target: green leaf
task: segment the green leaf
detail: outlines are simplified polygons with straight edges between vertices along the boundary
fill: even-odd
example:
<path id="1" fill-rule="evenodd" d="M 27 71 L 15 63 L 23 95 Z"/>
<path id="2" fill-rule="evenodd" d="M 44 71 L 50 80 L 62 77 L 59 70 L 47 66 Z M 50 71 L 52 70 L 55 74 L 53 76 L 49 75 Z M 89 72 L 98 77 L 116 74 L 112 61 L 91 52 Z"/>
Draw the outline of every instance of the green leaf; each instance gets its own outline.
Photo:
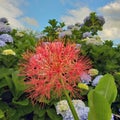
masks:
<path id="1" fill-rule="evenodd" d="M 14 97 L 15 96 L 17 98 L 19 98 L 22 93 L 23 95 L 23 93 L 26 88 L 25 83 L 24 85 L 23 80 L 22 82 L 20 76 L 18 76 L 19 72 L 17 71 L 16 71 L 12 73 L 12 81 L 14 85 L 15 91 Z"/>
<path id="2" fill-rule="evenodd" d="M 29 104 L 29 100 L 27 99 L 19 101 L 15 101 L 13 98 L 12 102 L 15 104 L 25 106 Z"/>
<path id="3" fill-rule="evenodd" d="M 41 108 L 37 105 L 35 105 L 33 109 L 34 109 L 34 114 L 38 115 L 38 117 L 44 117 L 46 112 L 46 110 L 47 109 Z"/>
<path id="4" fill-rule="evenodd" d="M 52 109 L 48 109 L 47 112 L 48 116 L 52 119 L 50 120 L 62 120 L 62 117 L 58 115 L 57 115 L 55 110 L 51 108 Z"/>
<path id="5" fill-rule="evenodd" d="M 0 108 L 5 113 L 5 117 L 6 119 L 5 120 L 11 120 L 10 118 L 13 117 L 15 114 L 18 114 L 18 113 L 16 113 L 16 109 L 12 108 L 7 103 L 0 101 Z M 13 119 L 12 120 L 13 120 Z M 14 120 L 15 120 L 15 119 Z"/>
<path id="6" fill-rule="evenodd" d="M 1 80 L 0 81 L 0 88 L 2 88 L 6 86 L 7 86 L 7 84 L 5 80 L 3 79 Z"/>
<path id="7" fill-rule="evenodd" d="M 88 120 L 110 120 L 111 118 L 111 109 L 109 104 L 105 98 L 99 93 L 94 90 L 90 91 L 90 92 L 88 96 L 90 110 L 88 114 Z"/>
<path id="8" fill-rule="evenodd" d="M 13 69 L 4 68 L 0 68 L 0 79 L 5 77 L 6 76 L 10 75 L 12 73 Z"/>
<path id="9" fill-rule="evenodd" d="M 4 113 L 0 108 L 0 118 L 3 118 L 4 117 Z"/>
<path id="10" fill-rule="evenodd" d="M 101 95 L 105 97 L 105 98 L 109 103 L 110 104 L 115 101 L 117 94 L 117 88 L 115 84 L 113 76 L 109 74 L 107 74 L 103 76 L 100 80 L 99 84 L 96 86 L 95 91 L 96 91 L 101 94 Z"/>
<path id="11" fill-rule="evenodd" d="M 41 117 L 40 117 L 36 115 L 34 115 L 33 118 L 33 120 L 45 120 L 45 116 Z"/>
<path id="12" fill-rule="evenodd" d="M 32 112 L 33 110 L 32 105 L 30 104 L 26 106 L 19 106 L 21 105 L 17 106 L 16 107 L 16 114 L 13 115 L 15 116 L 12 116 L 10 120 L 20 120 L 20 118 Z"/>

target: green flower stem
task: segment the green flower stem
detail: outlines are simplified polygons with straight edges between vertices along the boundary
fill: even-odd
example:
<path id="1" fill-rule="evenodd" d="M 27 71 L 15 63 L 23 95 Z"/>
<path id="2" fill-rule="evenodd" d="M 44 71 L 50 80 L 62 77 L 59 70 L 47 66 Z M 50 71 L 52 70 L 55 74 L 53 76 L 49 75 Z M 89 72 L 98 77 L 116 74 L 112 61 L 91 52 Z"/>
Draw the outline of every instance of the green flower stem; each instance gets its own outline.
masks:
<path id="1" fill-rule="evenodd" d="M 77 114 L 72 102 L 69 96 L 67 91 L 65 90 L 64 89 L 64 93 L 66 97 L 67 101 L 72 113 L 74 118 L 74 120 L 80 120 Z"/>
<path id="2" fill-rule="evenodd" d="M 74 120 L 80 120 L 77 114 L 73 104 L 70 97 L 69 96 L 68 92 L 64 89 L 64 94 L 65 94 L 67 101 L 72 113 L 74 118 Z M 63 88 L 65 88 L 64 82 L 61 80 L 61 82 L 63 86 Z"/>

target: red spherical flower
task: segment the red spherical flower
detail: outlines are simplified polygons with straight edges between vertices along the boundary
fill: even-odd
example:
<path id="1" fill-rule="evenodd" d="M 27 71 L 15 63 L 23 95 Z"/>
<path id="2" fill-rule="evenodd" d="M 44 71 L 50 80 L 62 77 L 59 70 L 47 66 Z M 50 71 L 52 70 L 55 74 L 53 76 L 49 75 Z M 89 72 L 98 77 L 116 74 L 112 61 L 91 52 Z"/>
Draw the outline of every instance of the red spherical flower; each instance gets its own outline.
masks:
<path id="1" fill-rule="evenodd" d="M 77 48 L 75 44 L 67 44 L 66 46 L 61 42 L 54 42 L 50 43 L 46 43 L 48 44 L 43 43 L 36 47 L 35 52 L 27 52 L 27 53 L 23 55 L 24 61 L 21 65 L 23 69 L 22 70 L 22 75 L 26 76 L 27 78 L 28 79 L 24 82 L 29 86 L 26 92 L 29 93 L 29 97 L 34 101 L 43 101 L 47 99 L 48 100 L 53 97 L 53 96 L 58 98 L 62 96 L 63 90 L 66 90 L 72 93 L 75 93 L 74 88 L 77 87 L 78 82 L 80 82 L 80 76 L 85 73 L 87 73 L 90 68 L 91 68 L 91 64 L 90 60 L 84 57 L 79 55 L 80 54 L 80 50 Z"/>

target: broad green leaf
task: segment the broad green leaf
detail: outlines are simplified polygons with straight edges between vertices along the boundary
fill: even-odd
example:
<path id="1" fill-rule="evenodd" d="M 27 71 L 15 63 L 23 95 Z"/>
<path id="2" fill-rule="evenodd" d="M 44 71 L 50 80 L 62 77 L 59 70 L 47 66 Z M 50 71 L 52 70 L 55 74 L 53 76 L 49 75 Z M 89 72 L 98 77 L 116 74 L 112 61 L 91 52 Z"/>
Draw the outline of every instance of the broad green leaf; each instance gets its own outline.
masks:
<path id="1" fill-rule="evenodd" d="M 115 101 L 117 94 L 117 88 L 115 84 L 113 76 L 109 74 L 107 74 L 103 76 L 100 80 L 99 84 L 96 86 L 95 91 L 99 92 L 101 95 L 105 97 L 105 98 L 109 103 L 110 104 Z"/>
<path id="2" fill-rule="evenodd" d="M 0 108 L 0 118 L 3 118 L 4 117 L 4 113 Z"/>
<path id="3" fill-rule="evenodd" d="M 111 109 L 109 104 L 105 98 L 100 94 L 94 90 L 90 91 L 90 92 L 88 96 L 89 103 L 90 111 L 88 114 L 88 120 L 110 120 L 111 118 Z"/>
<path id="4" fill-rule="evenodd" d="M 17 71 L 16 71 L 12 73 L 12 81 L 14 85 L 15 92 L 14 96 L 18 98 L 19 98 L 22 93 L 23 95 L 23 93 L 26 88 L 24 82 L 23 84 L 23 80 L 22 82 L 19 75 L 18 77 L 19 72 Z"/>

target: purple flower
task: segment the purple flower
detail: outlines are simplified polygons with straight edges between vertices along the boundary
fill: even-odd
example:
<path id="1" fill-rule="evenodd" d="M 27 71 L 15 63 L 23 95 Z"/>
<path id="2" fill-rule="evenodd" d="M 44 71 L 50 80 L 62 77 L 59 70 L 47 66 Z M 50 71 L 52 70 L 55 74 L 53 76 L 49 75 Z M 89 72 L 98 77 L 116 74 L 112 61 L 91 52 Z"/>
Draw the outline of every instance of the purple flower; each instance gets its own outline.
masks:
<path id="1" fill-rule="evenodd" d="M 67 26 L 67 29 L 71 29 L 75 26 L 74 25 L 71 25 Z"/>
<path id="2" fill-rule="evenodd" d="M 8 20 L 4 17 L 2 18 L 0 18 L 0 22 L 7 23 L 8 23 Z"/>
<path id="3" fill-rule="evenodd" d="M 72 34 L 73 33 L 69 30 L 64 31 L 60 32 L 59 37 L 60 38 L 64 38 L 66 36 L 71 36 Z"/>
<path id="4" fill-rule="evenodd" d="M 83 38 L 90 37 L 92 36 L 90 32 L 87 32 L 83 33 Z"/>
<path id="5" fill-rule="evenodd" d="M 1 36 L 0 34 L 0 40 L 4 42 L 13 42 L 13 37 L 12 39 L 11 35 L 6 34 L 2 34 Z"/>
<path id="6" fill-rule="evenodd" d="M 99 75 L 95 77 L 95 78 L 92 82 L 92 86 L 96 86 L 99 82 L 100 80 L 103 76 L 104 75 Z"/>
<path id="7" fill-rule="evenodd" d="M 80 23 L 80 27 L 83 27 L 84 26 L 83 22 L 81 25 Z"/>
<path id="8" fill-rule="evenodd" d="M 7 44 L 5 42 L 0 40 L 0 47 L 3 47 Z"/>
<path id="9" fill-rule="evenodd" d="M 76 47 L 79 48 L 81 47 L 81 44 L 76 44 Z"/>
<path id="10" fill-rule="evenodd" d="M 0 22 L 0 32 L 5 33 L 11 32 L 11 30 L 10 26 L 7 25 L 2 22 Z"/>
<path id="11" fill-rule="evenodd" d="M 40 39 L 46 36 L 45 34 L 41 33 L 35 36 L 36 39 Z"/>
<path id="12" fill-rule="evenodd" d="M 80 120 L 88 120 L 88 117 L 89 107 L 80 107 L 82 108 L 78 109 L 78 113 L 80 116 Z"/>
<path id="13" fill-rule="evenodd" d="M 102 16 L 97 16 L 97 20 L 98 19 L 100 24 L 103 25 L 104 25 L 105 21 L 104 17 Z"/>
<path id="14" fill-rule="evenodd" d="M 84 23 L 88 22 L 90 20 L 90 16 L 88 16 L 84 19 Z"/>
<path id="15" fill-rule="evenodd" d="M 89 84 L 89 83 L 91 80 L 91 76 L 89 74 L 83 73 L 80 77 L 80 78 L 83 83 Z"/>

